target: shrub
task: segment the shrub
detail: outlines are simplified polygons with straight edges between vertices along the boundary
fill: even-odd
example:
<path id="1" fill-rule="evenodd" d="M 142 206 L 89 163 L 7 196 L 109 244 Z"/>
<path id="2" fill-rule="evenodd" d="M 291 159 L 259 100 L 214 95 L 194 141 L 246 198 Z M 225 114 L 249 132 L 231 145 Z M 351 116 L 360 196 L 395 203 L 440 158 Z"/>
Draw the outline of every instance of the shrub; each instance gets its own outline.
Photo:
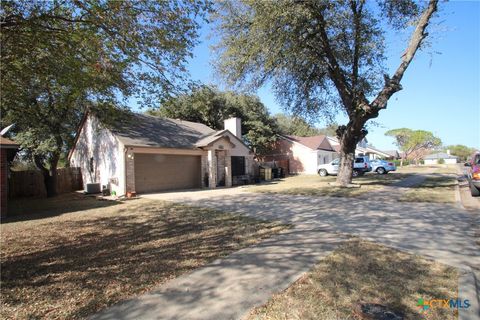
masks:
<path id="1" fill-rule="evenodd" d="M 389 161 L 394 163 L 397 167 L 400 166 L 401 160 L 397 159 L 399 160 L 396 159 L 394 160 L 389 160 Z M 405 165 L 409 165 L 411 163 L 410 160 L 406 159 L 403 162 L 404 167 Z"/>
<path id="2" fill-rule="evenodd" d="M 442 158 L 441 158 L 437 160 L 437 163 L 440 164 L 445 164 L 445 160 Z"/>

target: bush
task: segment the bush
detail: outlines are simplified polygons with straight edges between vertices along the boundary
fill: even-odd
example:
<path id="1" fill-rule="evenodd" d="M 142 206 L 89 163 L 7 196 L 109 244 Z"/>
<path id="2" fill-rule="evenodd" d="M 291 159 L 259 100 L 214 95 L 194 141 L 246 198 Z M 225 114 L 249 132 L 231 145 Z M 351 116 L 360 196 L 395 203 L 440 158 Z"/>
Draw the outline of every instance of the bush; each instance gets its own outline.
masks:
<path id="1" fill-rule="evenodd" d="M 437 163 L 440 164 L 445 164 L 445 160 L 442 158 L 441 158 L 437 160 Z"/>
<path id="2" fill-rule="evenodd" d="M 396 160 L 389 160 L 389 161 L 394 163 L 397 167 L 400 166 L 401 160 L 400 160 L 394 159 Z M 403 161 L 403 165 L 405 165 L 403 166 L 411 164 L 410 160 L 407 159 Z"/>

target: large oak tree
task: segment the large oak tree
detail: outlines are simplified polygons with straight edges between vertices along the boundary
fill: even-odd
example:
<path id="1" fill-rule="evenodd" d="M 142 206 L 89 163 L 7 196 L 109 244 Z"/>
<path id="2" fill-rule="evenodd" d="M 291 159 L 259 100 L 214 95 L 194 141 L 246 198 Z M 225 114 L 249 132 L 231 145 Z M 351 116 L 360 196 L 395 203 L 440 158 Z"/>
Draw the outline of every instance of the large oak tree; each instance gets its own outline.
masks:
<path id="1" fill-rule="evenodd" d="M 83 0 L 64 0 L 46 1 L 17 0 L 2 2 L 0 13 L 1 60 L 0 65 L 1 79 L 0 102 L 2 126 L 14 123 L 15 140 L 21 143 L 24 155 L 28 155 L 43 173 L 48 195 L 52 196 L 56 193 L 55 182 L 58 162 L 70 146 L 81 115 L 89 105 L 105 114 L 104 110 L 114 110 L 111 106 L 124 104 L 127 98 L 137 97 L 143 105 L 151 105 L 178 91 L 186 84 L 186 60 L 197 42 L 199 26 L 209 7 L 208 0 L 167 0 L 157 1 L 145 0 L 123 1 Z"/>
<path id="2" fill-rule="evenodd" d="M 365 126 L 368 120 L 378 117 L 380 111 L 386 108 L 389 98 L 403 88 L 400 83 L 413 58 L 427 36 L 426 28 L 437 9 L 437 0 L 418 2 L 410 0 L 387 0 L 378 2 L 359 0 L 281 0 L 277 1 L 239 0 L 218 3 L 216 16 L 220 40 L 218 46 L 218 68 L 230 84 L 256 89 L 270 82 L 280 101 L 295 114 L 306 115 L 313 113 L 327 114 L 338 104 L 349 119 L 347 124 L 339 127 L 337 133 L 341 146 L 341 166 L 337 181 L 340 185 L 345 186 L 351 183 L 353 158 L 356 145 L 367 133 Z M 384 72 L 383 62 L 386 57 L 384 51 L 386 45 L 385 34 L 392 29 L 408 29 L 412 30 L 410 40 L 396 70 L 390 76 Z"/>

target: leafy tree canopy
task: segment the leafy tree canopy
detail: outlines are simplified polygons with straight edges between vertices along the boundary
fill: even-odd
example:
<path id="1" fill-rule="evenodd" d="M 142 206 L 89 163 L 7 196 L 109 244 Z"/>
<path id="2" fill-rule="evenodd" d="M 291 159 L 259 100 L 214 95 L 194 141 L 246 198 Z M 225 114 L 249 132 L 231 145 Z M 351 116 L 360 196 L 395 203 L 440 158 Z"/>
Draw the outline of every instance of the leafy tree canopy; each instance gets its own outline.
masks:
<path id="1" fill-rule="evenodd" d="M 130 97 L 136 97 L 147 105 L 160 101 L 173 92 L 180 91 L 186 77 L 185 64 L 197 39 L 199 21 L 209 8 L 208 0 L 164 1 L 105 1 L 89 0 L 41 1 L 19 0 L 2 2 L 0 24 L 2 49 L 0 65 L 1 79 L 0 101 L 1 125 L 15 123 L 15 138 L 44 174 L 48 190 L 52 193 L 57 163 L 70 147 L 76 127 L 87 106 L 91 105 L 98 109 L 120 104 Z"/>
<path id="2" fill-rule="evenodd" d="M 222 92 L 213 87 L 205 86 L 200 86 L 195 88 L 188 94 L 184 94 L 168 100 L 157 110 L 151 110 L 147 112 L 150 114 L 202 123 L 216 130 L 222 130 L 224 126 L 224 120 L 231 117 L 237 117 L 242 119 L 242 134 L 244 139 L 257 154 L 260 154 L 270 147 L 275 140 L 278 130 L 275 119 L 271 117 L 267 109 L 259 99 L 255 96 L 230 92 Z"/>
<path id="3" fill-rule="evenodd" d="M 279 113 L 275 115 L 275 119 L 278 125 L 280 133 L 287 135 L 304 136 L 312 136 L 324 134 L 324 135 L 335 136 L 338 125 L 336 124 L 331 124 L 324 128 L 318 128 L 310 124 L 302 118 Z"/>
<path id="4" fill-rule="evenodd" d="M 386 132 L 385 135 L 390 136 L 395 138 L 395 142 L 396 144 L 404 154 L 404 158 L 408 158 L 410 154 L 417 153 L 421 150 L 427 150 L 435 148 L 441 146 L 442 142 L 441 142 L 440 138 L 436 137 L 432 132 L 421 130 L 414 130 L 406 128 L 400 128 L 398 129 L 393 129 Z"/>
<path id="5" fill-rule="evenodd" d="M 437 0 L 422 2 L 410 0 L 387 0 L 379 2 L 360 0 L 309 1 L 281 0 L 277 1 L 240 0 L 218 2 L 216 18 L 220 39 L 217 49 L 218 55 L 217 68 L 230 85 L 255 89 L 267 84 L 271 84 L 279 100 L 294 114 L 306 117 L 315 114 L 328 117 L 337 107 L 348 116 L 348 124 L 339 126 L 337 133 L 341 146 L 341 168 L 336 181 L 343 186 L 351 183 L 352 169 L 350 164 L 353 159 L 356 145 L 367 133 L 364 127 L 367 121 L 377 117 L 380 111 L 386 108 L 389 98 L 403 88 L 400 83 L 406 70 L 427 36 L 426 30 L 431 18 L 437 9 Z M 394 28 L 412 31 L 410 40 L 396 70 L 391 76 L 387 75 L 384 67 L 386 42 L 385 35 Z"/>
<path id="6" fill-rule="evenodd" d="M 456 156 L 459 157 L 459 161 L 464 161 L 468 159 L 475 151 L 477 149 L 462 145 L 449 145 L 444 148 L 444 152 L 445 151 L 449 150 L 451 154 Z"/>

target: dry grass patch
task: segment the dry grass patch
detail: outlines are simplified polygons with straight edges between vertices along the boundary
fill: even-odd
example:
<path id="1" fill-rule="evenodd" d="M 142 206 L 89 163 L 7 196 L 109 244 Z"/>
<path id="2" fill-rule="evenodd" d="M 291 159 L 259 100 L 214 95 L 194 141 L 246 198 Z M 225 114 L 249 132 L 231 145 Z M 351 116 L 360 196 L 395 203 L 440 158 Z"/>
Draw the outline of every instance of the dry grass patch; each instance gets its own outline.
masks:
<path id="1" fill-rule="evenodd" d="M 366 192 L 367 190 L 360 188 L 344 188 L 334 187 L 328 184 L 336 181 L 336 177 L 333 176 L 321 177 L 317 175 L 297 175 L 278 180 L 273 181 L 247 188 L 249 192 L 268 193 L 277 193 L 295 195 L 324 196 L 351 197 L 358 196 Z"/>
<path id="2" fill-rule="evenodd" d="M 457 179 L 451 176 L 440 175 L 438 176 L 431 176 L 425 179 L 422 183 L 417 186 L 415 186 L 408 190 L 400 197 L 399 201 L 410 202 L 424 202 L 447 203 L 451 203 L 455 202 L 455 188 L 457 184 Z"/>
<path id="3" fill-rule="evenodd" d="M 238 215 L 224 213 L 209 209 L 191 207 L 159 201 L 140 199 L 112 205 L 101 203 L 103 207 L 80 211 L 76 208 L 71 208 L 74 213 L 66 213 L 68 208 L 58 208 L 57 216 L 34 220 L 5 223 L 1 224 L 1 292 L 2 296 L 0 318 L 5 319 L 31 319 L 46 318 L 50 319 L 83 318 L 118 301 L 144 292 L 168 280 L 220 257 L 272 235 L 286 227 L 276 223 L 257 220 Z M 85 203 L 98 200 L 87 199 Z"/>
<path id="4" fill-rule="evenodd" d="M 410 165 L 402 167 L 397 167 L 397 173 L 411 174 L 420 173 L 427 174 L 431 173 L 448 174 L 456 174 L 458 171 L 458 164 L 444 164 L 442 165 Z"/>
<path id="5" fill-rule="evenodd" d="M 323 259 L 308 273 L 302 277 L 286 290 L 273 296 L 266 305 L 254 309 L 247 319 L 317 319 L 321 320 L 340 319 L 361 319 L 355 310 L 358 303 L 377 303 L 385 306 L 395 313 L 403 315 L 405 319 L 457 319 L 450 309 L 435 308 L 423 313 L 417 305 L 418 299 L 422 298 L 427 300 L 432 299 L 457 297 L 458 272 L 453 268 L 383 246 L 360 240 L 352 240 L 339 247 L 334 253 Z"/>
<path id="6" fill-rule="evenodd" d="M 359 188 L 342 188 L 329 185 L 337 180 L 335 176 L 321 177 L 317 175 L 303 175 L 293 176 L 250 187 L 248 191 L 252 192 L 267 193 L 277 193 L 295 195 L 322 196 L 345 197 L 355 197 L 363 195 L 371 191 L 375 191 L 380 189 L 384 186 L 393 184 L 401 181 L 411 175 L 409 174 L 390 173 L 385 175 L 373 174 L 369 174 L 359 177 L 353 179 L 353 183 L 362 186 Z"/>
<path id="7" fill-rule="evenodd" d="M 374 189 L 378 190 L 379 187 L 391 185 L 402 182 L 401 181 L 414 175 L 413 173 L 408 173 L 391 172 L 387 174 L 381 175 L 374 173 L 367 174 L 356 178 L 354 178 L 353 182 L 361 185 L 363 189 L 365 187 L 370 187 L 370 189 Z"/>

